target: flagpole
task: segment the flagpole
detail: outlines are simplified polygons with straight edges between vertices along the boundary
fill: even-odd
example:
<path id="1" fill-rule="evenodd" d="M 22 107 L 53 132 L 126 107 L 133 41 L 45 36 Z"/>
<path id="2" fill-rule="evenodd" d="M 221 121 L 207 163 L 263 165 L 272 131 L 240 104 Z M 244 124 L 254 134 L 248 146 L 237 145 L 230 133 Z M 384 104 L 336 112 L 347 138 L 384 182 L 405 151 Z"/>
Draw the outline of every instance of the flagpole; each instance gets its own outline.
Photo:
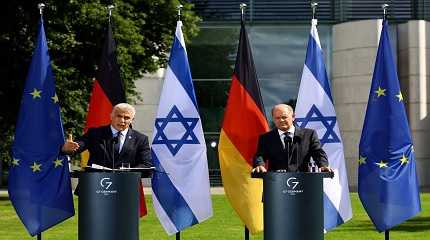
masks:
<path id="1" fill-rule="evenodd" d="M 113 10 L 115 6 L 113 5 L 108 5 L 107 9 L 108 8 L 109 23 L 110 25 L 111 21 L 112 11 Z"/>
<path id="2" fill-rule="evenodd" d="M 387 8 L 390 6 L 387 4 L 382 4 L 383 14 L 383 20 L 385 21 L 387 18 Z M 385 230 L 385 240 L 389 240 L 389 230 Z"/>
<path id="3" fill-rule="evenodd" d="M 183 7 L 184 6 L 180 4 L 177 6 L 178 16 L 178 21 L 181 21 L 181 11 Z M 180 240 L 181 238 L 180 233 L 182 232 L 178 231 L 175 235 L 176 235 L 176 240 Z"/>
<path id="4" fill-rule="evenodd" d="M 245 10 L 247 6 L 248 5 L 244 3 L 240 3 L 239 8 L 240 6 L 241 14 L 241 23 L 245 24 Z M 244 229 L 244 238 L 245 240 L 249 240 L 249 230 L 246 226 L 245 224 Z"/>
<path id="5" fill-rule="evenodd" d="M 244 3 L 240 3 L 239 8 L 240 6 L 241 14 L 241 22 L 245 23 L 245 10 L 247 6 L 248 5 Z M 249 230 L 246 226 L 245 224 L 244 231 L 244 238 L 245 240 L 249 240 Z"/>
<path id="6" fill-rule="evenodd" d="M 313 0 L 310 4 L 312 9 L 312 20 L 314 20 L 316 15 L 316 9 L 318 5 L 318 3 L 314 1 Z"/>
<path id="7" fill-rule="evenodd" d="M 184 6 L 180 4 L 177 6 L 178 12 L 178 21 L 181 21 L 181 12 L 183 7 Z"/>
<path id="8" fill-rule="evenodd" d="M 247 4 L 243 3 L 240 4 L 241 16 L 241 21 L 245 21 L 245 16 L 244 12 L 247 6 Z"/>
<path id="9" fill-rule="evenodd" d="M 43 15 L 43 11 L 46 5 L 44 3 L 40 3 L 36 6 L 38 7 L 41 18 L 42 20 Z M 42 233 L 38 233 L 37 236 L 37 240 L 42 240 Z"/>

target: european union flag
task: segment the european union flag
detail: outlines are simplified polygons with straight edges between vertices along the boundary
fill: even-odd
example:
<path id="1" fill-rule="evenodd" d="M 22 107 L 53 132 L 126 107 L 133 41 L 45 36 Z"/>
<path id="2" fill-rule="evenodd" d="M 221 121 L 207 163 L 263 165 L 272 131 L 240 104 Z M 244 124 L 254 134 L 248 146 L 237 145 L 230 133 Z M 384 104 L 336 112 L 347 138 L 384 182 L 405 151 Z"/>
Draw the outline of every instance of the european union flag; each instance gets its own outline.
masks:
<path id="1" fill-rule="evenodd" d="M 8 184 L 9 196 L 18 215 L 32 237 L 74 215 L 74 210 L 68 164 L 67 159 L 60 155 L 60 149 L 64 142 L 64 136 L 58 100 L 55 90 L 55 86 L 42 19 L 39 24 L 37 45 L 33 55 L 23 94 L 12 150 L 13 158 L 10 169 Z"/>
<path id="2" fill-rule="evenodd" d="M 400 89 L 396 68 L 393 60 L 388 30 L 388 23 L 384 19 L 376 60 L 365 119 L 359 149 L 359 164 L 358 191 L 361 202 L 378 231 L 386 231 L 414 216 L 421 210 L 414 152 L 410 131 L 406 115 L 403 96 Z"/>

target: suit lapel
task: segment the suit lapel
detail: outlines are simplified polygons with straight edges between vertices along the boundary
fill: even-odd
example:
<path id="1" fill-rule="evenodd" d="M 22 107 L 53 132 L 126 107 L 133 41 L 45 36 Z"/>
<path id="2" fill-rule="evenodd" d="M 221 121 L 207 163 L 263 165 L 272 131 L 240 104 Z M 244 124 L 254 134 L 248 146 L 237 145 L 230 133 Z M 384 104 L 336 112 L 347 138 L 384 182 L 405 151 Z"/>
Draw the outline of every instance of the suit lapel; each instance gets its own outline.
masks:
<path id="1" fill-rule="evenodd" d="M 296 127 L 295 130 L 293 142 L 294 142 L 293 147 L 293 154 L 296 154 L 295 158 L 297 159 L 299 167 L 302 163 L 302 159 L 301 154 L 302 146 L 301 148 L 302 142 L 303 137 L 304 139 L 304 131 L 300 128 Z"/>
<path id="2" fill-rule="evenodd" d="M 135 137 L 131 128 L 129 128 L 129 129 L 124 140 L 124 143 L 121 150 L 120 155 L 121 156 L 131 147 Z"/>
<path id="3" fill-rule="evenodd" d="M 112 138 L 112 131 L 110 127 L 110 125 L 108 125 L 104 127 L 102 133 L 102 138 L 106 143 L 106 147 L 107 155 L 110 161 L 112 160 L 113 149 Z"/>
<path id="4" fill-rule="evenodd" d="M 277 129 L 275 128 L 272 132 L 271 136 L 272 140 L 272 141 L 278 150 L 280 152 L 284 152 L 284 146 L 282 142 L 281 143 L 281 139 Z"/>

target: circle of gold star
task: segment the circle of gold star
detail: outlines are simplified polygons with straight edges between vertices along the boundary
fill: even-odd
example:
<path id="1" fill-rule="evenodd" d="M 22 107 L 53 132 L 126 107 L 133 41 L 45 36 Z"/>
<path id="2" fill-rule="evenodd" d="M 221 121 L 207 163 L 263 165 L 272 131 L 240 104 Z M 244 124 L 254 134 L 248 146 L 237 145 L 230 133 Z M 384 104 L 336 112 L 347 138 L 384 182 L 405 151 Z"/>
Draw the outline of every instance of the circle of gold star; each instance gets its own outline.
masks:
<path id="1" fill-rule="evenodd" d="M 366 159 L 368 158 L 361 156 L 359 156 L 359 160 L 358 161 L 359 165 L 366 164 Z"/>
<path id="2" fill-rule="evenodd" d="M 52 97 L 50 98 L 52 99 L 54 103 L 58 103 L 59 101 L 57 94 L 56 94 Z"/>
<path id="3" fill-rule="evenodd" d="M 374 92 L 377 94 L 377 97 L 384 96 L 386 96 L 385 91 L 387 90 L 380 87 L 377 88 L 379 89 Z"/>
<path id="4" fill-rule="evenodd" d="M 19 166 L 19 161 L 21 160 L 13 158 L 12 162 L 11 160 L 11 165 L 14 167 Z"/>
<path id="5" fill-rule="evenodd" d="M 402 165 L 406 164 L 410 161 L 408 159 L 404 154 L 400 160 L 401 164 Z"/>
<path id="6" fill-rule="evenodd" d="M 56 159 L 57 160 L 53 161 L 55 169 L 56 168 L 60 166 L 63 166 L 62 161 L 64 160 Z"/>
<path id="7" fill-rule="evenodd" d="M 397 97 L 399 102 L 402 101 L 403 101 L 403 96 L 401 92 L 400 90 L 398 95 L 395 96 Z"/>
<path id="8" fill-rule="evenodd" d="M 39 90 L 36 90 L 38 89 L 34 88 L 33 92 L 32 92 L 29 94 L 33 96 L 33 99 L 40 98 L 41 98 L 41 92 L 43 91 Z"/>
<path id="9" fill-rule="evenodd" d="M 35 172 L 39 171 L 40 173 L 41 169 L 41 165 L 43 164 L 37 164 L 35 161 L 32 166 L 29 167 L 31 168 L 33 172 Z"/>
<path id="10" fill-rule="evenodd" d="M 378 163 L 375 164 L 379 166 L 379 168 L 384 168 L 388 167 L 388 163 L 387 163 L 382 160 Z"/>

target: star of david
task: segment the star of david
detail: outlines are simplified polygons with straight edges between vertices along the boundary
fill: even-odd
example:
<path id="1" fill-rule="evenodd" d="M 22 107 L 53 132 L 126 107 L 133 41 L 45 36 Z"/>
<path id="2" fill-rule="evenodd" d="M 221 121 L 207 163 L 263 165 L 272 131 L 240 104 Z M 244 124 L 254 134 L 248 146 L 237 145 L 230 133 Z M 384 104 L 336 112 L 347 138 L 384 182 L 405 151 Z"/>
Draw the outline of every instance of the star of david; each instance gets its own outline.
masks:
<path id="1" fill-rule="evenodd" d="M 326 132 L 325 133 L 320 139 L 321 144 L 323 145 L 326 143 L 340 143 L 340 139 L 334 131 L 334 127 L 336 123 L 336 116 L 323 116 L 322 114 L 314 104 L 304 118 L 296 118 L 295 121 L 299 127 L 306 127 L 306 125 L 310 122 L 319 122 L 326 128 Z"/>
<path id="2" fill-rule="evenodd" d="M 170 111 L 165 118 L 156 118 L 155 123 L 156 131 L 156 135 L 155 135 L 153 144 L 165 144 L 174 157 L 176 154 L 184 144 L 200 144 L 196 136 L 193 131 L 199 120 L 199 118 L 185 118 L 176 106 L 174 105 Z M 164 131 L 169 123 L 181 123 L 185 131 L 180 139 L 168 139 Z"/>

